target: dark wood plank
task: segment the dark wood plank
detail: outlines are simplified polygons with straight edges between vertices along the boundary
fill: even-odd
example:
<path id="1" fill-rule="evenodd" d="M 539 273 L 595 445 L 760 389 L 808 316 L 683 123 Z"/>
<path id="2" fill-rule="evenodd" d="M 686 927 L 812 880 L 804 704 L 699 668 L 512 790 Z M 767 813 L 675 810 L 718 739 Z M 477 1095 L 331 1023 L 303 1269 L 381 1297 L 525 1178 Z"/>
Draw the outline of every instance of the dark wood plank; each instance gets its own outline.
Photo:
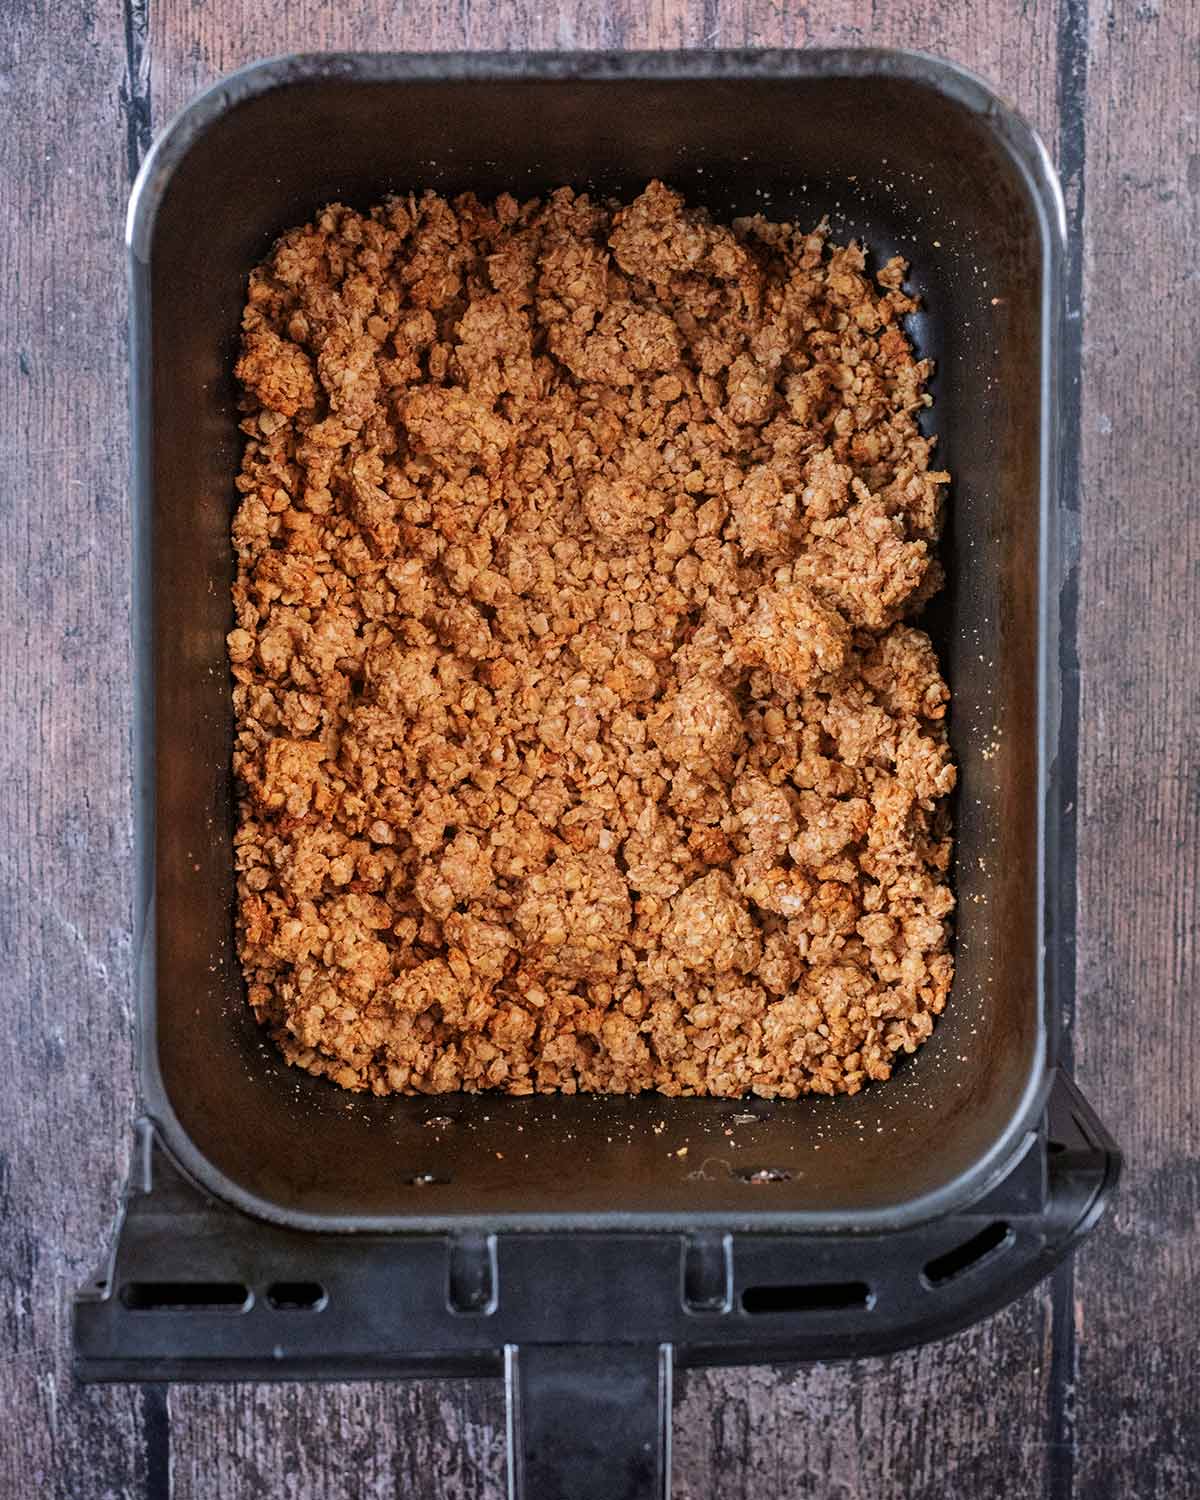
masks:
<path id="1" fill-rule="evenodd" d="M 693 1496 L 757 1494 L 771 1475 L 782 1479 L 782 1493 L 819 1495 L 835 1474 L 845 1496 L 936 1497 L 948 1471 L 1013 1496 L 1041 1496 L 1047 1482 L 1040 1448 L 1048 1411 L 1050 1301 L 1044 1288 L 998 1318 L 938 1348 L 888 1361 L 790 1374 L 763 1369 L 709 1372 L 686 1379 L 674 1426 L 680 1493 Z M 1057 10 L 1042 2 L 1019 7 L 996 0 L 980 7 L 902 5 L 877 18 L 866 0 L 840 0 L 817 14 L 737 0 L 535 6 L 515 0 L 493 5 L 437 1 L 419 14 L 376 0 L 341 6 L 313 1 L 196 8 L 187 0 L 152 0 L 152 77 L 156 113 L 175 109 L 204 82 L 258 55 L 300 48 L 792 46 L 878 43 L 928 47 L 952 55 L 989 76 L 1051 135 L 1055 122 Z M 416 1429 L 422 1412 L 451 1446 L 468 1432 L 437 1414 L 456 1410 L 458 1382 L 429 1382 L 420 1394 L 375 1389 L 369 1398 L 351 1388 L 290 1389 L 285 1398 L 302 1429 L 322 1432 L 352 1428 L 354 1412 L 370 1411 L 376 1466 L 405 1474 L 428 1438 Z M 175 1472 L 188 1496 L 213 1488 L 230 1497 L 252 1494 L 255 1473 L 297 1441 L 284 1419 L 257 1427 L 260 1463 L 224 1456 L 202 1437 L 247 1408 L 247 1396 L 206 1388 L 179 1388 L 170 1397 Z M 423 1494 L 500 1494 L 502 1472 L 467 1458 L 452 1481 L 431 1470 Z M 337 1473 L 348 1494 L 373 1493 L 330 1453 L 314 1494 Z M 494 1442 L 503 1417 L 498 1391 L 477 1406 Z M 1007 1439 L 1001 1437 L 992 1394 L 998 1369 L 1005 1371 Z M 925 1421 L 928 1407 L 938 1406 L 944 1420 Z"/>
<path id="2" fill-rule="evenodd" d="M 917 47 L 954 59 L 987 75 L 1053 141 L 1055 130 L 1057 6 L 1048 0 L 988 0 L 965 7 L 946 0 L 900 0 L 885 7 L 869 0 L 834 0 L 819 8 L 760 0 L 572 0 L 552 5 L 535 0 L 431 0 L 419 6 L 397 6 L 390 0 L 228 0 L 221 6 L 193 4 L 193 0 L 149 0 L 151 23 L 151 77 L 156 119 L 165 119 L 196 90 L 232 68 L 259 57 L 292 50 L 585 49 L 882 45 Z"/>
<path id="3" fill-rule="evenodd" d="M 716 1370 L 689 1375 L 675 1421 L 675 1493 L 679 1500 L 758 1500 L 767 1495 L 799 1500 L 946 1500 L 947 1495 L 1039 1497 L 1047 1493 L 1043 1443 L 1050 1336 L 1049 1310 L 1044 1297 L 1028 1297 L 981 1325 L 945 1342 L 885 1359 L 793 1369 Z"/>
<path id="4" fill-rule="evenodd" d="M 1083 1086 L 1102 1099 L 1128 1153 L 1128 1172 L 1115 1212 L 1080 1258 L 1077 1273 L 1077 1493 L 1102 1500 L 1136 1494 L 1142 1500 L 1197 1493 L 1200 1483 L 1200 1390 L 1195 1361 L 1200 1310 L 1200 1092 L 1194 1063 L 1200 1043 L 1197 852 L 1200 847 L 1200 674 L 1200 465 L 1194 435 L 1199 374 L 1196 245 L 1200 229 L 1200 57 L 1195 6 L 1092 5 L 1086 123 L 1081 621 L 1083 722 L 1077 1068 Z"/>
<path id="5" fill-rule="evenodd" d="M 143 1398 L 137 1389 L 82 1390 L 70 1377 L 66 1309 L 70 1292 L 92 1269 L 108 1236 L 128 1156 L 133 1093 L 131 982 L 130 672 L 128 660 L 129 528 L 126 510 L 125 355 L 118 234 L 126 191 L 126 139 L 117 99 L 126 60 L 120 14 L 64 0 L 49 26 L 45 7 L 18 1 L 5 7 L 0 43 L 5 170 L 0 180 L 0 279 L 6 303 L 0 325 L 0 402 L 5 430 L 0 482 L 0 997 L 0 1495 L 143 1495 L 147 1468 Z"/>
<path id="6" fill-rule="evenodd" d="M 337 1387 L 276 1385 L 179 1388 L 172 1393 L 172 1500 L 268 1500 L 289 1495 L 304 1500 L 377 1500 L 393 1497 L 451 1497 L 455 1500 L 499 1500 L 505 1492 L 503 1397 L 500 1381 L 441 1380 L 393 1384 L 367 1383 Z"/>

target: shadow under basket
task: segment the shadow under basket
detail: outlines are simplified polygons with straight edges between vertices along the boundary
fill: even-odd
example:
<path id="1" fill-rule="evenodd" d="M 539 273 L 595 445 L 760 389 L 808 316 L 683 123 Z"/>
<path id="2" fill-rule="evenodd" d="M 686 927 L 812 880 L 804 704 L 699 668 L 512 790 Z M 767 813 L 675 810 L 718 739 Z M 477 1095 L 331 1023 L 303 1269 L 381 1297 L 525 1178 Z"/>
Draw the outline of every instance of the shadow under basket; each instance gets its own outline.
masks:
<path id="1" fill-rule="evenodd" d="M 926 56 L 868 52 L 288 57 L 225 78 L 187 107 L 153 146 L 129 208 L 135 528 L 137 924 L 142 1109 L 130 1182 L 111 1258 L 75 1301 L 76 1370 L 86 1379 L 264 1379 L 474 1373 L 508 1377 L 511 1493 L 527 1497 L 665 1494 L 669 1486 L 670 1387 L 675 1366 L 857 1356 L 937 1338 L 998 1308 L 1047 1272 L 1098 1218 L 1120 1168 L 1117 1149 L 1059 1066 L 1056 1024 L 1074 989 L 1075 545 L 1058 469 L 1078 416 L 1061 365 L 1064 229 L 1058 184 L 1038 138 L 976 78 Z M 252 1020 L 234 950 L 232 705 L 224 645 L 234 564 L 229 529 L 240 450 L 231 373 L 247 274 L 279 233 L 336 199 L 364 208 L 394 190 L 535 194 L 562 184 L 630 197 L 658 176 L 723 218 L 757 212 L 865 240 L 875 264 L 902 253 L 924 306 L 907 324 L 919 354 L 936 360 L 931 427 L 954 481 L 942 554 L 949 584 L 926 617 L 953 694 L 951 738 L 961 777 L 956 809 L 956 980 L 931 1041 L 884 1083 L 851 1098 L 784 1101 L 561 1096 L 360 1098 L 286 1067 Z"/>

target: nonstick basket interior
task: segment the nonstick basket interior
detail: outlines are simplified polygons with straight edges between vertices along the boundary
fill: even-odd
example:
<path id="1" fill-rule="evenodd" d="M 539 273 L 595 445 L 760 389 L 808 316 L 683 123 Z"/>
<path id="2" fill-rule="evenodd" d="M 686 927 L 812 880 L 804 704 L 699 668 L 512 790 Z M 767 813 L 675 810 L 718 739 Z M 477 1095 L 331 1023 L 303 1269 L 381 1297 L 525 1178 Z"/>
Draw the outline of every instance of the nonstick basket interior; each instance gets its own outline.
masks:
<path id="1" fill-rule="evenodd" d="M 286 59 L 236 75 L 189 109 L 156 150 L 131 216 L 137 483 L 143 1078 L 145 1105 L 183 1166 L 214 1192 L 282 1221 L 338 1229 L 478 1221 L 490 1224 L 702 1222 L 837 1227 L 895 1224 L 977 1193 L 1029 1124 L 1046 1067 L 1046 993 L 1040 953 L 1044 863 L 1037 836 L 1057 685 L 1041 681 L 1040 651 L 1053 662 L 1053 611 L 1043 610 L 1039 540 L 1051 514 L 1058 236 L 1054 198 L 1032 137 L 966 76 L 913 60 L 866 53 L 708 58 Z M 278 233 L 335 199 L 366 207 L 391 190 L 534 194 L 564 183 L 629 196 L 657 175 L 722 216 L 756 212 L 812 224 L 828 213 L 836 237 L 863 237 L 876 263 L 901 252 L 925 307 L 910 323 L 919 351 L 937 360 L 931 423 L 954 481 L 942 553 L 949 585 L 927 614 L 953 693 L 951 735 L 961 777 L 956 810 L 957 978 L 932 1040 L 889 1081 L 851 1098 L 787 1101 L 463 1095 L 378 1100 L 350 1095 L 284 1066 L 246 1007 L 234 946 L 230 687 L 223 639 L 231 622 L 229 529 L 239 448 L 231 373 L 246 275 Z"/>

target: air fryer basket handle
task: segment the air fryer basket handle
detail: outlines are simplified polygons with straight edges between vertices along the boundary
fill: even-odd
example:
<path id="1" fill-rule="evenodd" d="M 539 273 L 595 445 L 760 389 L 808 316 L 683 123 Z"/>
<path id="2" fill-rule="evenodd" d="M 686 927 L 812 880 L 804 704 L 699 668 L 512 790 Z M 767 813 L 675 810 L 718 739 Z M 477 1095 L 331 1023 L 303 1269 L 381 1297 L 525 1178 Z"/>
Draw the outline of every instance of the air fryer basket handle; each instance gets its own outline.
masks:
<path id="1" fill-rule="evenodd" d="M 508 1426 L 508 1475 L 510 1500 L 668 1500 L 670 1489 L 670 1443 L 673 1354 L 672 1345 L 531 1345 L 505 1347 Z"/>
<path id="2" fill-rule="evenodd" d="M 688 1277 L 698 1267 L 696 1231 L 647 1229 L 608 1235 L 576 1229 L 487 1235 L 325 1235 L 271 1224 L 205 1193 L 172 1158 L 151 1119 L 139 1121 L 134 1163 L 112 1251 L 74 1299 L 75 1369 L 85 1379 L 130 1381 L 390 1378 L 431 1373 L 495 1375 L 504 1356 L 508 1378 L 512 1495 L 534 1500 L 666 1496 L 669 1477 L 670 1386 L 674 1364 L 719 1365 L 875 1356 L 951 1334 L 1007 1304 L 1049 1272 L 1092 1227 L 1120 1175 L 1121 1154 L 1087 1102 L 1063 1073 L 1055 1074 L 1044 1117 L 989 1193 L 958 1212 L 893 1231 L 804 1234 L 778 1230 L 709 1232 L 706 1245 L 721 1249 L 712 1279 Z"/>

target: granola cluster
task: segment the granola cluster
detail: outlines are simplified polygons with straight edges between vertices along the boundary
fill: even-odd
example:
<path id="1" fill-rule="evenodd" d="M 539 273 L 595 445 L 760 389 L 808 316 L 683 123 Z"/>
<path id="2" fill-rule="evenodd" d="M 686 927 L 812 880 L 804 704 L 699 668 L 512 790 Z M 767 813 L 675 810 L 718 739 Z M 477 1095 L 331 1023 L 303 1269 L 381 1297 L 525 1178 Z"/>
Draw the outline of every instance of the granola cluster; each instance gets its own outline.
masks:
<path id="1" fill-rule="evenodd" d="M 239 364 L 246 441 L 233 534 L 239 564 L 229 653 L 235 680 L 240 950 L 251 1004 L 291 1062 L 351 1089 L 432 1093 L 460 1089 L 785 1096 L 856 1091 L 928 1037 L 950 987 L 947 794 L 956 781 L 943 727 L 948 694 L 927 635 L 905 623 L 937 587 L 942 474 L 917 426 L 929 365 L 915 359 L 899 320 L 913 308 L 897 258 L 869 279 L 862 248 L 755 216 L 722 226 L 656 181 L 624 207 L 561 189 L 542 201 L 397 197 L 363 215 L 337 204 L 282 238 L 250 279 Z"/>

